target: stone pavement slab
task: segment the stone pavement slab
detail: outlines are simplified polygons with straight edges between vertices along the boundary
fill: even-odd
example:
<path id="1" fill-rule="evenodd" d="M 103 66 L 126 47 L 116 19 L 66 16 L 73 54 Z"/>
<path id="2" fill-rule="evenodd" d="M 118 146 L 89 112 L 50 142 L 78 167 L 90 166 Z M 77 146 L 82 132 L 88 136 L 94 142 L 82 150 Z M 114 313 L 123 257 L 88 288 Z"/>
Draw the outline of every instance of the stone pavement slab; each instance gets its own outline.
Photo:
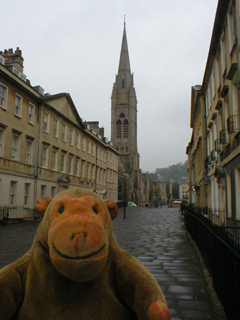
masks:
<path id="1" fill-rule="evenodd" d="M 123 218 L 123 211 L 121 207 L 118 217 L 113 222 L 114 233 L 121 248 L 127 250 L 139 259 L 150 271 L 154 276 L 160 285 L 166 297 L 172 318 L 172 320 L 211 319 L 217 320 L 215 316 L 210 302 L 206 285 L 199 262 L 196 256 L 195 252 L 188 239 L 182 217 L 178 208 L 166 208 L 127 208 L 125 221 Z M 0 268 L 1 268 L 23 255 L 31 246 L 34 235 L 38 226 L 37 222 L 22 222 L 24 223 L 10 224 L 5 227 L 0 227 Z"/>
<path id="2" fill-rule="evenodd" d="M 179 208 L 127 208 L 125 221 L 123 218 L 123 210 L 121 209 L 118 216 L 113 222 L 114 230 L 118 243 L 122 249 L 127 250 L 139 259 L 149 270 L 154 276 L 160 285 L 165 295 L 172 318 L 172 320 L 209 319 L 216 319 L 209 297 L 206 284 L 199 261 L 192 246 L 189 242 L 182 216 L 179 212 Z"/>

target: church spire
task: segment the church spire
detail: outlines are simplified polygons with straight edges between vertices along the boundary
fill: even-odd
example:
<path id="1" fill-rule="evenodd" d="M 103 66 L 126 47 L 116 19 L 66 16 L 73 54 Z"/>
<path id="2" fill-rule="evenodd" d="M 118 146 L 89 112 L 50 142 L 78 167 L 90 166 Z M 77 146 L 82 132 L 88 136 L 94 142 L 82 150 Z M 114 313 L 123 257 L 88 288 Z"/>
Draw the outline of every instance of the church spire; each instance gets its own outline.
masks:
<path id="1" fill-rule="evenodd" d="M 124 27 L 122 41 L 122 45 L 121 50 L 119 63 L 118 74 L 127 72 L 131 73 L 130 67 L 130 63 L 128 49 L 126 33 L 126 28 L 125 15 L 124 18 Z"/>

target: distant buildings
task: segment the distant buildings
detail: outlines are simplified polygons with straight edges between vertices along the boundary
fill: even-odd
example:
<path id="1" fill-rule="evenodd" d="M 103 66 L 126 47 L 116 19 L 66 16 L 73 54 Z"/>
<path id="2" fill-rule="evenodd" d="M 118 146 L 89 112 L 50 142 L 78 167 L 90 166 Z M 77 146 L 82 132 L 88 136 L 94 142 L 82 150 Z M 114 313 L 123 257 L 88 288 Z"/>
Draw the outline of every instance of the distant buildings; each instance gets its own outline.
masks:
<path id="1" fill-rule="evenodd" d="M 140 200 L 141 198 L 141 203 L 143 206 L 145 202 L 149 202 L 149 204 L 153 206 L 157 206 L 162 204 L 166 204 L 167 202 L 166 188 L 166 184 L 163 180 L 161 176 L 158 174 L 147 173 L 149 172 L 145 173 L 141 173 L 141 183 L 142 181 Z"/>
<path id="2" fill-rule="evenodd" d="M 179 200 L 189 200 L 188 197 L 188 184 L 180 184 L 179 187 Z"/>
<path id="3" fill-rule="evenodd" d="M 213 29 L 209 52 L 204 75 L 202 85 L 192 87 L 191 114 L 191 118 L 192 138 L 187 148 L 188 162 L 189 195 L 190 203 L 195 204 L 199 211 L 208 216 L 217 224 L 238 227 L 240 227 L 240 134 L 239 126 L 240 98 L 240 70 L 239 66 L 240 52 L 239 48 L 240 32 L 240 5 L 239 1 L 233 1 L 219 0 Z"/>

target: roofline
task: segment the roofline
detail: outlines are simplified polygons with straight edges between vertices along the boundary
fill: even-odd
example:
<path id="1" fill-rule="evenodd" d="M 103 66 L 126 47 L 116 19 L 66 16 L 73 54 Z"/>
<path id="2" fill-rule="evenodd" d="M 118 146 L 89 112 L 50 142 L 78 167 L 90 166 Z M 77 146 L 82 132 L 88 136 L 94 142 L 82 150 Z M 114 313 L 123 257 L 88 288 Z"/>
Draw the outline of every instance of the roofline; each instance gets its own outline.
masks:
<path id="1" fill-rule="evenodd" d="M 69 102 L 73 107 L 75 115 L 78 121 L 81 128 L 85 130 L 85 128 L 83 124 L 82 120 L 80 116 L 72 99 L 69 93 L 63 92 L 61 93 L 60 93 L 52 95 L 48 95 L 43 97 L 43 101 L 45 102 L 58 99 L 64 97 L 66 97 Z"/>
<path id="2" fill-rule="evenodd" d="M 207 85 L 211 74 L 211 68 L 212 66 L 219 47 L 219 41 L 221 37 L 222 33 L 223 25 L 226 15 L 228 6 L 229 6 L 230 1 L 228 0 L 219 0 L 216 12 L 214 23 L 211 40 L 208 55 L 207 61 L 203 78 L 202 85 L 202 89 L 204 93 L 207 89 Z"/>
<path id="3" fill-rule="evenodd" d="M 24 91 L 33 96 L 40 101 L 41 100 L 43 99 L 43 96 L 39 93 L 30 85 L 23 80 L 21 79 L 7 68 L 4 65 L 0 64 L 0 75 L 1 73 L 4 74 L 8 78 L 10 82 L 14 82 L 16 84 L 21 86 Z"/>

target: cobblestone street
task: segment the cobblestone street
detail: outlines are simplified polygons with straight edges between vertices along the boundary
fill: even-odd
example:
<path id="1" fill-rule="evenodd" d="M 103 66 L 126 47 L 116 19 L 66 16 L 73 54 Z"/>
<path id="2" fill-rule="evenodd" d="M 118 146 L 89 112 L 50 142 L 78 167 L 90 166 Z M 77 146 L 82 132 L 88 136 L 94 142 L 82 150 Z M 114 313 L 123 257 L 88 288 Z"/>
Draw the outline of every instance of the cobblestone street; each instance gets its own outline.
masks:
<path id="1" fill-rule="evenodd" d="M 206 285 L 199 262 L 194 250 L 187 237 L 182 215 L 179 212 L 179 208 L 126 208 L 126 220 L 123 219 L 123 208 L 120 209 L 118 217 L 113 221 L 114 231 L 118 242 L 121 248 L 127 250 L 139 259 L 151 272 L 159 283 L 166 297 L 172 318 L 172 320 L 209 319 L 215 319 L 209 298 Z M 6 227 L 0 227 L 0 268 L 15 260 L 23 254 L 30 248 L 38 223 L 30 222 L 23 222 L 25 223 L 10 224 Z"/>
<path id="2" fill-rule="evenodd" d="M 153 274 L 160 285 L 166 297 L 172 318 L 172 320 L 189 319 L 215 319 L 209 298 L 206 285 L 199 262 L 194 250 L 187 237 L 183 217 L 179 212 L 179 208 L 164 208 L 127 208 L 125 221 L 123 218 L 123 209 L 121 209 L 117 218 L 113 222 L 115 235 L 121 248 L 127 250 L 139 259 L 149 270 Z"/>

